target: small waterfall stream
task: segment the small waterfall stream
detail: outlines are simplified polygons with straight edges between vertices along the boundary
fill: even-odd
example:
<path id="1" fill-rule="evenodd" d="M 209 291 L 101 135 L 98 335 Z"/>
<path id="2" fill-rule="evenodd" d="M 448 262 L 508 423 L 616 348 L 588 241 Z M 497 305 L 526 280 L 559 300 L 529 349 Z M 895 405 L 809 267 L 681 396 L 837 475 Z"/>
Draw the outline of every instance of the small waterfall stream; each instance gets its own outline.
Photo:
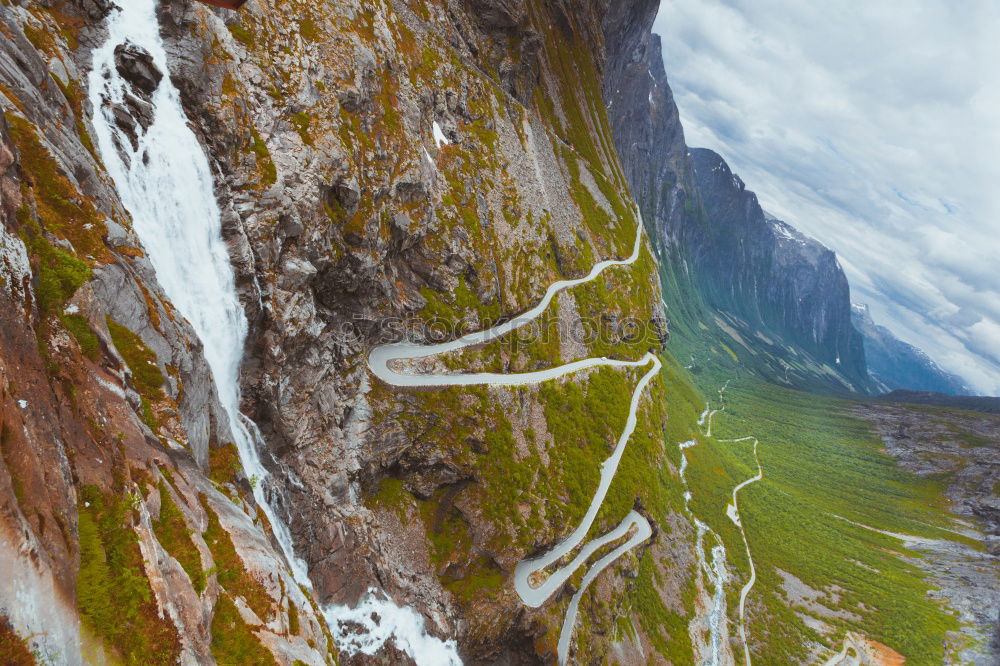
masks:
<path id="1" fill-rule="evenodd" d="M 89 80 L 89 96 L 94 112 L 93 120 L 99 152 L 133 221 L 133 225 L 168 297 L 198 334 L 215 381 L 221 405 L 227 413 L 246 477 L 255 479 L 254 498 L 263 509 L 298 583 L 310 585 L 305 564 L 295 556 L 291 535 L 269 498 L 275 492 L 268 472 L 260 460 L 255 426 L 240 413 L 239 372 L 248 325 L 236 293 L 230 258 L 221 236 L 221 218 L 208 161 L 190 126 L 180 104 L 179 94 L 166 74 L 153 94 L 153 122 L 139 138 L 137 151 L 115 123 L 108 103 L 124 105 L 130 85 L 115 69 L 114 48 L 128 41 L 148 51 L 160 72 L 168 72 L 166 55 L 159 31 L 154 0 L 127 0 L 108 19 L 109 38 L 95 53 Z M 122 145 L 126 160 L 118 150 Z"/>
<path id="2" fill-rule="evenodd" d="M 705 523 L 694 515 L 690 507 L 693 496 L 686 478 L 686 470 L 689 464 L 685 450 L 699 444 L 696 440 L 690 440 L 679 444 L 681 458 L 679 473 L 684 490 L 684 510 L 693 521 L 696 528 L 696 542 L 695 549 L 699 567 L 707 582 L 711 583 L 714 588 L 711 604 L 707 617 L 695 616 L 699 620 L 704 621 L 709 631 L 709 656 L 702 666 L 721 666 L 725 663 L 731 662 L 731 658 L 723 648 L 724 643 L 728 642 L 725 590 L 725 585 L 729 579 L 726 563 L 726 552 L 725 547 L 715 532 Z M 719 541 L 711 550 L 712 559 L 710 565 L 705 554 L 705 539 L 709 536 Z M 699 425 L 703 425 L 710 412 L 707 406 L 699 421 Z"/>

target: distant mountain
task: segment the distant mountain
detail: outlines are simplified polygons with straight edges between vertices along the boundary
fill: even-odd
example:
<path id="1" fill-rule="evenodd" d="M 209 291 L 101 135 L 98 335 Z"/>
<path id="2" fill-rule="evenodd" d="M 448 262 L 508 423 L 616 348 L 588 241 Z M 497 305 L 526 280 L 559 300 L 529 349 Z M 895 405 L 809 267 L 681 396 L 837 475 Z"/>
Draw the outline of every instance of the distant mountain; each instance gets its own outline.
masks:
<path id="1" fill-rule="evenodd" d="M 1000 414 L 1000 397 L 964 396 L 957 396 L 934 392 L 902 390 L 896 390 L 879 397 L 878 401 L 912 404 L 921 404 L 974 411 L 991 414 Z"/>
<path id="2" fill-rule="evenodd" d="M 641 34 L 637 25 L 610 25 L 622 39 L 608 47 L 618 55 L 609 59 L 609 71 L 604 91 L 609 120 L 626 176 L 665 269 L 664 295 L 675 336 L 704 339 L 710 330 L 726 347 L 750 350 L 738 358 L 762 375 L 785 384 L 872 393 L 878 392 L 866 369 L 863 341 L 851 323 L 849 284 L 832 251 L 764 213 L 756 197 L 718 154 L 706 149 L 689 149 L 664 69 L 659 37 Z"/>
<path id="3" fill-rule="evenodd" d="M 763 211 L 755 195 L 731 169 L 720 155 L 708 149 L 692 149 L 690 153 L 697 187 L 705 212 L 705 220 L 683 234 L 694 257 L 708 303 L 746 322 L 749 327 L 800 349 L 847 380 L 854 391 L 871 392 L 862 338 L 851 323 L 850 291 L 847 279 L 833 251 Z"/>
<path id="4" fill-rule="evenodd" d="M 868 306 L 855 304 L 852 308 L 852 321 L 864 340 L 865 353 L 870 374 L 884 392 L 900 389 L 956 395 L 967 395 L 973 392 L 961 378 L 942 369 L 922 350 L 897 338 L 889 329 L 874 322 Z"/>

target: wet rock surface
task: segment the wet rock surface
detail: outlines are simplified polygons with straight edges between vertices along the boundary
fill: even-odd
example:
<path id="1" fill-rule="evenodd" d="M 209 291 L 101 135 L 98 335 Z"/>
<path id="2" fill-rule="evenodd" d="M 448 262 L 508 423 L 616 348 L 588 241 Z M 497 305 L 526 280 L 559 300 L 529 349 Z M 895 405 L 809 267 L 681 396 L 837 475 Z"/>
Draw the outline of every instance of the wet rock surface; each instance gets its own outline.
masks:
<path id="1" fill-rule="evenodd" d="M 154 63 L 151 55 L 143 48 L 128 42 L 115 47 L 114 56 L 116 67 L 120 75 L 147 96 L 152 95 L 163 76 Z"/>

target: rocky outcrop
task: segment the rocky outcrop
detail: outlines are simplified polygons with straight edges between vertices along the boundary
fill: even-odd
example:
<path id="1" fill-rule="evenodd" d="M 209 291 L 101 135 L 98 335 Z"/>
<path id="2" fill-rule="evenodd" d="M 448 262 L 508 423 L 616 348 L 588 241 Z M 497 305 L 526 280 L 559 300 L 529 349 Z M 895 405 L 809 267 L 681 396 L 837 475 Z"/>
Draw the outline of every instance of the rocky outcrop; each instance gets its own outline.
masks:
<path id="1" fill-rule="evenodd" d="M 943 393 L 925 392 L 899 389 L 878 397 L 880 401 L 910 404 L 919 404 L 937 406 L 963 410 L 981 412 L 987 414 L 1000 414 L 1000 397 L 976 396 L 957 396 Z"/>
<path id="2" fill-rule="evenodd" d="M 953 526 L 960 534 L 985 547 L 972 547 L 966 543 L 931 539 L 913 539 L 913 547 L 923 552 L 919 562 L 937 589 L 931 594 L 945 600 L 957 611 L 965 639 L 954 640 L 954 662 L 986 665 L 996 663 L 1000 655 L 1000 618 L 997 614 L 1000 598 L 997 583 L 1000 566 L 1000 500 L 996 492 L 1000 479 L 1000 416 L 974 413 L 957 409 L 920 410 L 901 404 L 872 403 L 856 407 L 854 412 L 872 424 L 885 444 L 885 451 L 902 469 L 921 477 L 942 480 L 952 511 L 962 519 Z"/>
<path id="3" fill-rule="evenodd" d="M 604 38 L 607 54 L 607 75 L 604 82 L 603 93 L 612 132 L 625 175 L 661 255 L 666 257 L 669 248 L 681 242 L 681 233 L 695 224 L 698 203 L 688 151 L 680 118 L 665 72 L 660 37 L 650 31 L 660 3 L 651 0 L 633 3 L 613 3 L 603 23 Z"/>
<path id="4" fill-rule="evenodd" d="M 852 322 L 863 338 L 866 358 L 869 371 L 881 392 L 888 392 L 900 389 L 960 395 L 968 395 L 972 391 L 959 377 L 943 370 L 925 353 L 916 347 L 900 340 L 887 328 L 875 323 L 868 306 L 855 304 L 852 308 Z"/>
<path id="5" fill-rule="evenodd" d="M 852 323 L 849 285 L 834 253 L 817 242 L 802 235 L 788 225 L 765 214 L 753 192 L 749 191 L 718 154 L 705 149 L 693 149 L 691 155 L 706 222 L 699 231 L 687 235 L 689 248 L 699 271 L 708 301 L 717 307 L 736 316 L 767 335 L 774 334 L 800 348 L 847 379 L 853 391 L 868 392 L 870 387 L 862 340 Z"/>

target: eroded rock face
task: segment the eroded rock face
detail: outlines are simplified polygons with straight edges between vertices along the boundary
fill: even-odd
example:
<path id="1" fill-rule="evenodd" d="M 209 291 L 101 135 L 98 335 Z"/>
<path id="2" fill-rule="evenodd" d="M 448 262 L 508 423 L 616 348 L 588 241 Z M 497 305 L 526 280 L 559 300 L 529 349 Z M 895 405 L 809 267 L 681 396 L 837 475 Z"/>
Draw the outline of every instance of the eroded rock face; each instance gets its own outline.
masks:
<path id="1" fill-rule="evenodd" d="M 154 63 L 151 56 L 145 49 L 129 42 L 117 46 L 114 51 L 115 64 L 120 75 L 147 96 L 152 95 L 163 76 Z"/>
<path id="2" fill-rule="evenodd" d="M 755 196 L 730 169 L 721 156 L 707 149 L 692 149 L 691 157 L 708 224 L 688 235 L 691 250 L 704 278 L 705 292 L 710 302 L 767 332 L 772 331 L 836 370 L 851 382 L 852 391 L 871 391 L 862 338 L 852 324 L 849 285 L 834 253 L 817 242 L 802 235 L 788 225 L 765 214 Z"/>
<path id="3" fill-rule="evenodd" d="M 655 0 L 643 0 L 635 3 L 611 3 L 603 25 L 603 36 L 608 52 L 608 74 L 602 87 L 612 131 L 626 177 L 661 254 L 665 256 L 670 248 L 679 244 L 682 231 L 693 224 L 698 204 L 690 161 L 679 114 L 665 73 L 660 37 L 650 31 L 659 6 Z"/>
<path id="4" fill-rule="evenodd" d="M 596 258 L 630 253 L 634 219 L 616 220 L 608 197 L 625 190 L 608 137 L 582 156 L 569 146 L 602 130 L 581 93 L 569 98 L 565 67 L 578 68 L 599 87 L 603 74 L 602 3 L 565 3 L 550 7 L 513 2 L 453 2 L 413 9 L 408 3 L 343 3 L 292 9 L 261 1 L 237 15 L 207 13 L 202 7 L 171 4 L 161 9 L 174 80 L 218 173 L 218 192 L 242 298 L 253 324 L 244 371 L 245 410 L 259 423 L 286 489 L 283 505 L 322 602 L 353 603 L 372 584 L 420 610 L 436 633 L 456 637 L 470 659 L 537 658 L 532 639 L 557 618 L 524 610 L 509 584 L 510 569 L 526 553 L 551 543 L 567 530 L 551 512 L 530 536 L 514 536 L 510 517 L 485 516 L 482 501 L 491 486 L 487 434 L 510 423 L 521 454 L 562 444 L 550 438 L 532 443 L 522 432 L 545 411 L 540 395 L 498 391 L 491 401 L 508 405 L 506 413 L 479 414 L 466 398 L 389 391 L 368 376 L 364 356 L 375 344 L 404 336 L 427 340 L 427 329 L 399 327 L 399 320 L 422 320 L 430 307 L 455 308 L 464 331 L 480 328 L 528 308 L 559 275 L 583 275 Z M 659 346 L 666 337 L 665 322 L 658 318 L 656 275 L 640 273 L 642 310 L 626 305 L 605 307 L 613 345 L 637 344 L 624 320 L 639 316 Z M 405 538 L 373 497 L 398 481 L 404 489 Z M 452 590 L 485 575 L 504 582 L 489 597 L 461 598 Z M 434 550 L 441 529 L 466 530 L 471 542 L 450 556 Z M 589 225 L 577 200 L 583 187 L 611 220 Z M 525 496 L 510 512 L 531 514 L 534 500 Z M 532 101 L 539 95 L 552 101 L 549 118 Z M 584 171 L 574 195 L 570 159 Z M 588 171 L 603 173 L 612 187 L 605 193 Z M 482 72 L 496 71 L 500 86 Z M 464 433 L 453 445 L 449 433 Z"/>

